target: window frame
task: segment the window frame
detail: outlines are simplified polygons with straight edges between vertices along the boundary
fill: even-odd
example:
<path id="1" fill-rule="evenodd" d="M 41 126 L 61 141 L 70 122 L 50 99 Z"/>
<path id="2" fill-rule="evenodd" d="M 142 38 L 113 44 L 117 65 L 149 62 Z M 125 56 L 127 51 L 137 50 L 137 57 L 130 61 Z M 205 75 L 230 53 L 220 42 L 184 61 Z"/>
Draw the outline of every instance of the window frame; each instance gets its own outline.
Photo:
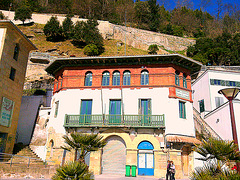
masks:
<path id="1" fill-rule="evenodd" d="M 104 71 L 102 75 L 102 86 L 109 86 L 110 84 L 110 75 L 109 71 Z"/>
<path id="2" fill-rule="evenodd" d="M 182 119 L 186 119 L 186 102 L 182 101 L 179 101 L 179 117 Z"/>
<path id="3" fill-rule="evenodd" d="M 180 86 L 180 81 L 179 77 L 180 73 L 179 71 L 175 71 L 175 85 Z"/>
<path id="4" fill-rule="evenodd" d="M 186 88 L 187 88 L 187 80 L 186 79 L 187 75 L 185 74 L 183 74 L 183 87 Z"/>
<path id="5" fill-rule="evenodd" d="M 55 108 L 54 117 L 55 119 L 58 115 L 59 105 L 59 101 L 56 101 L 55 104 Z"/>
<path id="6" fill-rule="evenodd" d="M 12 67 L 11 66 L 9 77 L 9 80 L 10 78 L 13 82 L 15 79 L 16 73 L 16 69 Z"/>
<path id="7" fill-rule="evenodd" d="M 18 59 L 19 53 L 20 47 L 19 49 L 19 45 L 17 42 L 14 49 L 13 59 L 17 61 Z"/>
<path id="8" fill-rule="evenodd" d="M 131 85 L 131 72 L 127 70 L 123 72 L 123 84 L 124 86 L 128 86 Z"/>
<path id="9" fill-rule="evenodd" d="M 86 71 L 85 77 L 84 86 L 92 86 L 92 73 L 93 72 L 89 71 L 87 73 Z"/>
<path id="10" fill-rule="evenodd" d="M 120 86 L 120 72 L 118 71 L 114 71 L 112 75 L 112 85 L 115 86 Z"/>
<path id="11" fill-rule="evenodd" d="M 140 84 L 143 85 L 149 85 L 149 71 L 147 70 L 142 70 L 141 73 Z"/>

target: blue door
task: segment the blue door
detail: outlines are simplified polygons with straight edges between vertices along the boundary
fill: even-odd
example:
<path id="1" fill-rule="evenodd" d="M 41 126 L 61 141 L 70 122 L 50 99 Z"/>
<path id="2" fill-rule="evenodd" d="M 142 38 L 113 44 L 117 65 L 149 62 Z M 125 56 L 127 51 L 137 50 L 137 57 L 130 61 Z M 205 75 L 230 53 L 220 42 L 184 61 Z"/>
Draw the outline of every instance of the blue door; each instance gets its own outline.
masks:
<path id="1" fill-rule="evenodd" d="M 81 125 L 82 123 L 85 124 L 90 124 L 91 122 L 92 106 L 92 100 L 82 100 L 81 103 L 80 120 Z"/>
<path id="2" fill-rule="evenodd" d="M 138 175 L 143 175 L 154 176 L 154 156 L 153 151 L 154 147 L 153 146 L 150 142 L 146 141 L 142 141 L 138 146 Z"/>
<path id="3" fill-rule="evenodd" d="M 110 108 L 109 113 L 110 111 L 109 115 L 110 113 L 109 118 L 109 123 L 111 124 L 115 124 L 117 125 L 121 123 L 121 100 L 110 100 Z"/>

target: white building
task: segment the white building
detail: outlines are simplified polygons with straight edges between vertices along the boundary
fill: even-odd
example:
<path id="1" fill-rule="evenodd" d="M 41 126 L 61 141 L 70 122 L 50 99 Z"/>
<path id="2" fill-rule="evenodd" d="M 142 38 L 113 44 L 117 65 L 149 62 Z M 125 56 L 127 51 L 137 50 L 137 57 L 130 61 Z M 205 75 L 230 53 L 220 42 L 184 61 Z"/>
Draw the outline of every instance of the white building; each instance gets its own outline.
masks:
<path id="1" fill-rule="evenodd" d="M 192 85 L 193 93 L 193 104 L 194 108 L 200 112 L 203 118 L 213 129 L 222 139 L 227 140 L 233 140 L 229 106 L 228 100 L 222 95 L 217 92 L 221 89 L 235 87 L 240 88 L 240 67 L 223 66 L 219 67 L 213 67 L 203 67 L 202 71 L 198 77 Z M 240 142 L 240 110 L 239 112 L 240 106 L 239 94 L 233 102 L 234 111 L 237 130 L 238 138 L 238 142 Z"/>
<path id="2" fill-rule="evenodd" d="M 199 143 L 195 136 L 192 103 L 191 74 L 199 71 L 201 67 L 201 63 L 180 55 L 174 54 L 172 55 L 156 55 L 113 57 L 93 57 L 71 58 L 61 58 L 57 59 L 48 66 L 46 71 L 55 77 L 55 83 L 51 105 L 52 109 L 48 125 L 47 155 L 46 160 L 50 160 L 60 164 L 65 157 L 69 159 L 65 152 L 59 147 L 64 145 L 62 136 L 70 132 L 95 133 L 100 133 L 108 143 L 103 149 L 90 155 L 90 168 L 95 174 L 116 173 L 124 175 L 126 165 L 133 165 L 137 166 L 137 175 L 149 175 L 159 177 L 165 177 L 166 172 L 167 160 L 170 159 L 174 161 L 176 166 L 177 172 L 176 177 L 179 178 L 187 177 L 193 168 L 193 158 L 191 148 L 194 143 Z"/>

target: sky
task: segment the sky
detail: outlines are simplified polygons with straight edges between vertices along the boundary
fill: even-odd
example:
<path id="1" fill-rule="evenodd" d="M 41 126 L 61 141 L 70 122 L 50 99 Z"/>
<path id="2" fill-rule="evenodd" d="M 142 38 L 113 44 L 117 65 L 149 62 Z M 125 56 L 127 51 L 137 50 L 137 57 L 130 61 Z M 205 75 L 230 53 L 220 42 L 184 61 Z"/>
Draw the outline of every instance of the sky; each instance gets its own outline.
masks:
<path id="1" fill-rule="evenodd" d="M 240 9 L 240 0 L 210 0 L 210 2 L 203 10 L 208 12 L 212 15 L 216 15 L 217 13 L 217 8 L 218 8 L 217 4 L 219 4 L 216 2 L 222 2 L 223 5 L 228 5 L 230 4 L 234 6 L 234 4 L 239 11 Z M 173 9 L 176 5 L 177 0 L 157 0 L 161 6 L 162 3 L 164 3 L 165 7 L 169 10 Z M 188 1 L 193 4 L 193 9 L 200 9 L 201 5 L 200 6 L 201 2 L 207 2 L 206 0 L 180 0 L 183 1 Z"/>

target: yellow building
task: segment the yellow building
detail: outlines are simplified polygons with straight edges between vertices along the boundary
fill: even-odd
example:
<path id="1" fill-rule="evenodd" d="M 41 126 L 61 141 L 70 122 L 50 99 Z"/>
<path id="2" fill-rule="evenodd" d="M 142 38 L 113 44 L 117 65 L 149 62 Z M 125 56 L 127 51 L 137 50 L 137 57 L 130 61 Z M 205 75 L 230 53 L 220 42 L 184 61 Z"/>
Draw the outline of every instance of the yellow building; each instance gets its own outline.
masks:
<path id="1" fill-rule="evenodd" d="M 29 53 L 31 50 L 35 50 L 36 48 L 16 26 L 10 21 L 0 21 L 0 137 L 3 143 L 0 144 L 0 152 L 8 153 L 12 153 L 13 148 L 15 140 L 16 132 L 17 128 L 21 102 L 23 88 Z"/>

